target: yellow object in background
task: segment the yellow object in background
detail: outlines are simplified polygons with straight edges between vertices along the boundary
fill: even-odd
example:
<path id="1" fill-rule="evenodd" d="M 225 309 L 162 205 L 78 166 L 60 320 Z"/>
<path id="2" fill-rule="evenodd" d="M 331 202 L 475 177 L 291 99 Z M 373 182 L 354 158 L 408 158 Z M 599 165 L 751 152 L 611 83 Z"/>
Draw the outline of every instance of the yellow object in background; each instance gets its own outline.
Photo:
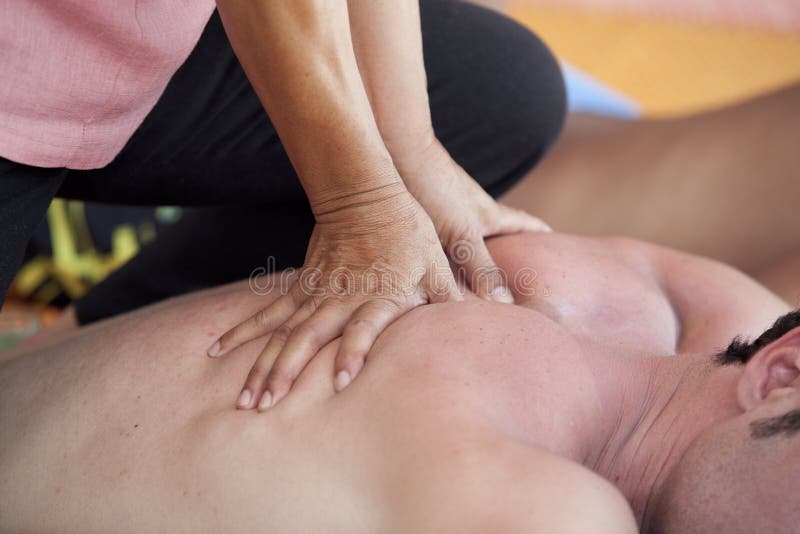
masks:
<path id="1" fill-rule="evenodd" d="M 72 299 L 78 298 L 113 271 L 133 257 L 139 250 L 139 241 L 135 228 L 129 224 L 123 224 L 114 228 L 112 234 L 112 250 L 110 254 L 103 254 L 95 248 L 86 220 L 84 203 L 54 199 L 48 209 L 47 220 L 51 238 L 52 257 L 38 256 L 21 267 L 15 280 L 15 290 L 21 296 L 46 304 L 51 302 L 63 292 Z"/>
<path id="2" fill-rule="evenodd" d="M 647 116 L 674 116 L 727 105 L 800 80 L 800 34 L 647 18 L 581 9 L 532 6 L 524 0 L 509 0 L 504 7 L 510 15 L 535 31 L 551 48 L 557 56 L 636 100 Z"/>
<path id="3" fill-rule="evenodd" d="M 136 208 L 124 207 L 119 212 L 107 206 L 87 205 L 81 202 L 55 199 L 51 204 L 46 217 L 47 234 L 36 237 L 29 248 L 30 259 L 23 264 L 18 272 L 0 315 L 8 320 L 4 323 L 0 320 L 0 345 L 9 346 L 21 337 L 15 316 L 24 318 L 31 314 L 43 325 L 49 324 L 58 317 L 61 307 L 82 296 L 94 286 L 137 254 L 142 246 L 154 240 L 162 227 L 175 223 L 182 217 L 182 209 L 172 206 L 154 208 Z"/>

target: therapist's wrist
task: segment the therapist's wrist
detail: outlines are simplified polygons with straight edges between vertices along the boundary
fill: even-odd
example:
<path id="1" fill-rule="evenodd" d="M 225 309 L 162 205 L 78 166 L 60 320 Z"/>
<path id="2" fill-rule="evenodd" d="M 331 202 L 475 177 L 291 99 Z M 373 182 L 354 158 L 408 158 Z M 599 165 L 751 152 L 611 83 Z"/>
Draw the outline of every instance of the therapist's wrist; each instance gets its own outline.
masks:
<path id="1" fill-rule="evenodd" d="M 374 236 L 376 232 L 382 232 L 389 228 L 394 228 L 398 233 L 393 236 L 399 239 L 403 233 L 401 229 L 410 221 L 417 219 L 422 211 L 416 199 L 401 185 L 383 187 L 378 190 L 357 194 L 347 199 L 347 203 L 336 209 L 317 215 L 316 220 L 318 228 L 324 228 L 329 232 L 335 233 L 338 237 L 346 240 L 350 238 L 359 239 L 369 236 Z"/>
<path id="2" fill-rule="evenodd" d="M 346 180 L 334 187 L 329 186 L 313 194 L 309 194 L 310 206 L 317 222 L 329 222 L 340 221 L 361 216 L 371 216 L 370 212 L 382 209 L 391 204 L 391 199 L 408 194 L 407 189 L 396 169 L 392 165 L 388 168 L 377 168 L 365 173 L 355 172 Z"/>
<path id="3" fill-rule="evenodd" d="M 427 188 L 430 184 L 431 177 L 435 176 L 438 190 L 446 194 L 450 180 L 457 166 L 445 147 L 439 141 L 432 132 L 430 136 L 416 144 L 413 149 L 392 156 L 395 166 L 408 190 L 416 197 L 418 189 Z"/>
<path id="4" fill-rule="evenodd" d="M 404 168 L 414 165 L 423 156 L 430 152 L 438 143 L 435 133 L 431 124 L 427 122 L 419 125 L 408 124 L 401 128 L 381 128 L 381 136 L 395 166 L 402 176 Z"/>

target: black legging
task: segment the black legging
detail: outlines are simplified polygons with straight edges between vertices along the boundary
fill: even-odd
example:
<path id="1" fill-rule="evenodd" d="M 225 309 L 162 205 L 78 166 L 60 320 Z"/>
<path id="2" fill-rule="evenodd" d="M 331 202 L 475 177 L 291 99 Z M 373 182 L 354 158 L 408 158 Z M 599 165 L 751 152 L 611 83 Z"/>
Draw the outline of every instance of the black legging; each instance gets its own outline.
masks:
<path id="1" fill-rule="evenodd" d="M 177 224 L 162 231 L 157 240 L 77 303 L 79 321 L 84 323 L 117 314 L 163 298 L 241 278 L 274 256 L 277 268 L 301 264 L 314 221 L 304 193 L 276 133 L 230 47 L 218 15 L 214 14 L 194 51 L 172 79 L 160 100 L 114 161 L 98 170 L 37 169 L 0 159 L 0 295 L 2 299 L 19 263 L 24 247 L 53 195 L 94 201 L 152 205 L 227 206 L 195 210 Z M 557 63 L 541 41 L 517 23 L 481 7 L 452 0 L 420 0 L 423 44 L 433 125 L 437 136 L 453 158 L 493 196 L 499 196 L 531 169 L 553 143 L 561 127 L 566 107 L 563 80 Z"/>

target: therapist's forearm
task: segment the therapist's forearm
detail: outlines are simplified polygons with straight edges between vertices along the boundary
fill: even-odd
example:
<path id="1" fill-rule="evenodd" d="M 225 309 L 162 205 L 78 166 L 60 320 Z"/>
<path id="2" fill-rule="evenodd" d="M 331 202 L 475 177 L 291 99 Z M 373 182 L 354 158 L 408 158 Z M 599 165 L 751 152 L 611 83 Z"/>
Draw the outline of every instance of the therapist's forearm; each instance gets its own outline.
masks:
<path id="1" fill-rule="evenodd" d="M 341 0 L 218 0 L 217 4 L 227 33 L 239 60 L 272 121 L 309 197 L 312 207 L 329 205 L 345 198 L 400 182 L 378 128 L 357 66 L 350 34 L 347 4 Z"/>
<path id="2" fill-rule="evenodd" d="M 387 147 L 397 162 L 409 158 L 414 158 L 419 151 L 435 142 L 431 121 L 423 54 L 419 7 L 418 0 L 348 0 L 352 39 L 359 68 L 382 136 Z"/>

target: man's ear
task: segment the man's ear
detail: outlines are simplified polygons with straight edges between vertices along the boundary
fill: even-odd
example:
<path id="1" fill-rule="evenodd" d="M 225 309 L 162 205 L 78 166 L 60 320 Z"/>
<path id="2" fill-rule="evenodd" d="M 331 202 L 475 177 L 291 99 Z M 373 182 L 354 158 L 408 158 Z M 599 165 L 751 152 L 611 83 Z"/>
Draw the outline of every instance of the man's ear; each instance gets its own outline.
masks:
<path id="1" fill-rule="evenodd" d="M 753 409 L 765 400 L 771 392 L 783 388 L 800 388 L 800 331 L 800 326 L 788 332 L 780 338 L 762 348 L 752 356 L 745 366 L 744 371 L 739 381 L 737 392 L 739 405 L 745 412 Z"/>

